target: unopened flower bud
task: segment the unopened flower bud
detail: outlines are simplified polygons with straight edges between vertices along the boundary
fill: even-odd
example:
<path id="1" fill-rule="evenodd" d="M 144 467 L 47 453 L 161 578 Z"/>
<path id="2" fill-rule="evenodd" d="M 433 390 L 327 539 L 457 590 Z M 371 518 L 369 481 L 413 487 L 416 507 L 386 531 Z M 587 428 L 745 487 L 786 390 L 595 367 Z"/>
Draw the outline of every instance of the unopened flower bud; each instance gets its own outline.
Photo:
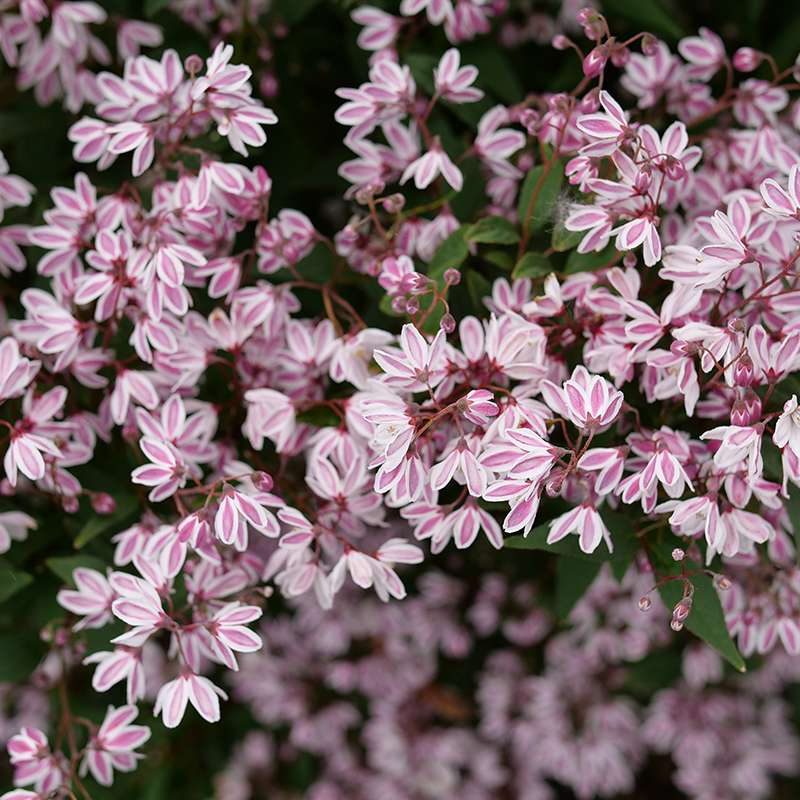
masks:
<path id="1" fill-rule="evenodd" d="M 262 75 L 259 82 L 259 87 L 261 95 L 266 98 L 274 98 L 278 96 L 279 84 L 277 78 L 273 73 L 269 72 Z"/>
<path id="2" fill-rule="evenodd" d="M 519 122 L 526 130 L 530 136 L 534 134 L 540 120 L 540 116 L 538 112 L 533 109 L 524 109 L 519 116 Z"/>
<path id="3" fill-rule="evenodd" d="M 253 473 L 252 482 L 257 490 L 263 492 L 270 492 L 273 488 L 274 485 L 272 477 L 267 473 L 262 471 Z"/>
<path id="4" fill-rule="evenodd" d="M 456 326 L 456 322 L 454 317 L 450 313 L 446 313 L 442 318 L 440 322 L 440 327 L 446 334 L 450 334 L 455 330 Z"/>
<path id="5" fill-rule="evenodd" d="M 652 602 L 650 598 L 646 596 L 642 596 L 638 602 L 638 607 L 640 611 L 645 612 L 649 611 L 652 606 Z"/>
<path id="6" fill-rule="evenodd" d="M 670 623 L 671 629 L 676 632 L 680 632 L 684 626 L 682 621 L 676 619 L 672 619 Z"/>
<path id="7" fill-rule="evenodd" d="M 77 498 L 73 496 L 69 496 L 62 499 L 62 507 L 64 511 L 69 514 L 75 514 L 79 509 L 79 502 Z"/>
<path id="8" fill-rule="evenodd" d="M 606 48 L 602 46 L 595 47 L 584 59 L 582 66 L 584 75 L 588 78 L 592 78 L 596 77 L 602 73 L 607 62 L 607 53 Z"/>
<path id="9" fill-rule="evenodd" d="M 91 496 L 91 506 L 96 513 L 103 515 L 107 515 L 113 513 L 116 509 L 117 504 L 113 497 L 107 493 L 98 493 Z"/>
<path id="10" fill-rule="evenodd" d="M 637 264 L 637 260 L 636 255 L 632 252 L 627 252 L 623 259 L 623 265 L 628 269 L 634 268 Z"/>
<path id="11" fill-rule="evenodd" d="M 649 56 L 653 56 L 657 53 L 658 47 L 658 40 L 650 34 L 646 34 L 642 37 L 641 44 L 641 50 L 644 55 Z"/>
<path id="12" fill-rule="evenodd" d="M 191 54 L 185 59 L 184 64 L 185 71 L 191 75 L 197 75 L 203 68 L 203 60 L 198 54 Z"/>
<path id="13" fill-rule="evenodd" d="M 738 49 L 734 54 L 732 61 L 734 68 L 741 72 L 751 72 L 757 68 L 762 62 L 764 57 L 762 53 L 752 48 L 746 47 Z"/>
<path id="14" fill-rule="evenodd" d="M 718 589 L 722 591 L 726 591 L 730 589 L 732 585 L 731 581 L 727 577 L 723 575 L 718 575 L 715 579 L 715 584 Z"/>
<path id="15" fill-rule="evenodd" d="M 679 562 L 683 561 L 686 555 L 684 550 L 680 548 L 674 548 L 671 555 L 674 561 Z"/>
<path id="16" fill-rule="evenodd" d="M 690 598 L 684 598 L 673 608 L 673 612 L 672 614 L 673 620 L 677 620 L 682 622 L 690 615 L 692 604 Z"/>
<path id="17" fill-rule="evenodd" d="M 625 47 L 614 47 L 611 52 L 610 59 L 613 65 L 618 68 L 624 67 L 630 58 L 630 51 Z"/>
<path id="18" fill-rule="evenodd" d="M 564 50 L 570 47 L 571 43 L 570 39 L 566 36 L 562 34 L 557 34 L 559 35 L 554 36 L 551 43 L 552 47 L 557 50 Z"/>
<path id="19" fill-rule="evenodd" d="M 405 312 L 410 315 L 414 315 L 420 310 L 419 301 L 416 296 L 411 296 L 413 297 L 408 298 L 406 302 Z"/>
<path id="20" fill-rule="evenodd" d="M 391 306 L 393 311 L 400 314 L 405 313 L 406 307 L 406 297 L 398 296 L 392 299 Z"/>
<path id="21" fill-rule="evenodd" d="M 454 268 L 448 268 L 444 273 L 444 280 L 446 284 L 450 286 L 454 286 L 459 284 L 461 280 L 461 275 L 460 271 Z"/>
<path id="22" fill-rule="evenodd" d="M 383 199 L 382 206 L 387 213 L 394 214 L 399 213 L 403 208 L 405 204 L 405 197 L 400 193 L 395 193 Z"/>

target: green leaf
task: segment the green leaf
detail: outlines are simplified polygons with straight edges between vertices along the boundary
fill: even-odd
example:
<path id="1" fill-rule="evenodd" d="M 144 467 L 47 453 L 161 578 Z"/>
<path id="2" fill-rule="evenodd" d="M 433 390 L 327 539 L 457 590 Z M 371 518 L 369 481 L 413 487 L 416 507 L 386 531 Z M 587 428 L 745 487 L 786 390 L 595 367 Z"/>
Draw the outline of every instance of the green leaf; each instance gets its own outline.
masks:
<path id="1" fill-rule="evenodd" d="M 475 309 L 480 310 L 484 309 L 483 299 L 491 294 L 491 285 L 486 278 L 474 269 L 468 269 L 466 272 L 466 287 L 471 300 Z"/>
<path id="2" fill-rule="evenodd" d="M 280 0 L 276 5 L 276 9 L 285 23 L 290 27 L 294 26 L 304 18 L 314 7 L 320 3 L 320 0 Z"/>
<path id="3" fill-rule="evenodd" d="M 520 221 L 523 226 L 527 225 L 529 231 L 534 233 L 543 229 L 548 221 L 552 218 L 553 211 L 557 202 L 563 179 L 563 169 L 560 161 L 556 160 L 545 165 L 538 165 L 529 171 L 523 183 L 518 200 L 518 212 Z"/>
<path id="4" fill-rule="evenodd" d="M 441 283 L 445 271 L 450 268 L 459 268 L 469 255 L 469 251 L 465 236 L 467 227 L 462 226 L 447 237 L 439 247 L 428 265 L 427 273 L 429 277 Z"/>
<path id="5" fill-rule="evenodd" d="M 499 216 L 490 216 L 482 219 L 467 228 L 465 238 L 469 241 L 480 243 L 503 244 L 513 244 L 519 241 L 520 236 L 514 225 L 509 220 Z"/>
<path id="6" fill-rule="evenodd" d="M 118 500 L 116 510 L 110 515 L 98 515 L 91 518 L 78 533 L 74 541 L 75 548 L 79 550 L 100 534 L 112 529 L 121 527 L 138 509 L 138 501 L 133 495 L 127 495 Z"/>
<path id="7" fill-rule="evenodd" d="M 602 562 L 589 562 L 565 556 L 557 559 L 556 568 L 556 586 L 555 607 L 556 613 L 561 619 L 566 619 L 575 605 L 589 588 L 597 576 L 602 566 Z"/>
<path id="8" fill-rule="evenodd" d="M 549 258 L 542 253 L 534 252 L 526 252 L 520 259 L 515 266 L 512 273 L 512 278 L 537 277 L 541 277 L 549 274 L 554 270 Z"/>
<path id="9" fill-rule="evenodd" d="M 789 484 L 788 489 L 789 496 L 786 505 L 788 515 L 793 528 L 796 551 L 798 561 L 800 561 L 800 489 L 793 484 Z"/>
<path id="10" fill-rule="evenodd" d="M 329 280 L 333 274 L 334 264 L 333 257 L 330 251 L 327 247 L 320 243 L 315 246 L 310 253 L 297 264 L 297 270 L 302 277 L 307 280 L 319 283 L 323 283 Z"/>
<path id="11" fill-rule="evenodd" d="M 506 250 L 491 250 L 482 256 L 490 263 L 507 272 L 510 272 L 514 266 L 514 262 L 512 256 Z"/>
<path id="12" fill-rule="evenodd" d="M 598 252 L 592 252 L 581 254 L 576 251 L 572 251 L 568 256 L 565 270 L 566 274 L 572 274 L 583 272 L 592 271 L 612 265 L 616 259 L 621 258 L 621 253 L 619 253 L 613 243 L 609 243 L 604 249 Z"/>
<path id="13" fill-rule="evenodd" d="M 341 418 L 330 408 L 326 406 L 317 406 L 301 412 L 296 415 L 296 421 L 320 427 L 335 427 L 341 425 Z"/>
<path id="14" fill-rule="evenodd" d="M 649 543 L 648 554 L 654 572 L 661 576 L 680 576 L 682 567 L 694 587 L 692 608 L 684 624 L 686 628 L 707 643 L 740 672 L 746 671 L 746 665 L 728 631 L 719 597 L 710 577 L 703 571 L 701 566 L 687 560 L 679 564 L 674 561 L 671 555 L 673 548 L 681 543 L 677 537 L 667 534 L 659 543 Z M 665 580 L 658 588 L 664 602 L 671 610 L 680 600 L 683 593 L 683 579 Z"/>
<path id="15" fill-rule="evenodd" d="M 548 545 L 546 540 L 550 526 L 549 522 L 533 528 L 527 537 L 518 534 L 505 539 L 504 546 L 512 549 L 533 550 L 539 550 L 580 560 L 601 563 L 610 559 L 611 555 L 603 542 L 593 553 L 585 553 L 580 549 L 577 536 L 569 535 L 557 542 Z"/>
<path id="16" fill-rule="evenodd" d="M 690 579 L 695 588 L 691 610 L 685 622 L 685 627 L 708 644 L 740 672 L 746 672 L 746 665 L 729 634 L 720 601 L 712 581 L 708 575 L 702 573 L 692 575 Z M 682 586 L 680 581 L 670 581 L 659 588 L 661 596 L 668 608 L 675 607 L 682 595 Z"/>
<path id="17" fill-rule="evenodd" d="M 551 247 L 557 252 L 564 252 L 574 249 L 580 242 L 585 234 L 585 231 L 569 231 L 561 224 L 557 224 L 553 230 L 551 241 Z"/>
<path id="18" fill-rule="evenodd" d="M 410 69 L 414 80 L 428 95 L 434 95 L 435 87 L 433 76 L 433 72 L 438 63 L 438 59 L 434 56 L 427 53 L 410 52 L 404 57 L 404 61 Z"/>
<path id="19" fill-rule="evenodd" d="M 99 558 L 87 555 L 77 555 L 79 556 L 56 557 L 47 559 L 45 562 L 46 566 L 57 576 L 70 586 L 74 585 L 72 575 L 74 569 L 81 567 L 93 569 L 105 574 L 106 564 Z"/>
<path id="20" fill-rule="evenodd" d="M 0 602 L 3 602 L 30 584 L 33 579 L 31 575 L 23 571 L 20 571 L 3 559 L 0 559 Z"/>
<path id="21" fill-rule="evenodd" d="M 145 0 L 144 5 L 144 15 L 148 18 L 152 18 L 155 16 L 161 11 L 168 7 L 170 0 Z"/>
<path id="22" fill-rule="evenodd" d="M 0 651 L 3 655 L 0 659 L 0 682 L 27 682 L 40 659 L 35 648 L 29 640 L 20 636 L 18 631 L 0 633 Z"/>
<path id="23" fill-rule="evenodd" d="M 540 550 L 580 560 L 601 564 L 608 561 L 615 577 L 621 581 L 631 563 L 639 545 L 630 521 L 626 515 L 603 508 L 601 515 L 611 535 L 614 552 L 610 553 L 603 541 L 593 553 L 585 553 L 580 549 L 577 536 L 571 534 L 559 541 L 549 545 L 546 541 L 550 526 L 549 522 L 536 527 L 527 536 L 517 535 L 505 539 L 504 546 L 513 549 Z"/>
<path id="24" fill-rule="evenodd" d="M 604 0 L 603 9 L 609 16 L 609 20 L 619 16 L 631 23 L 636 30 L 643 29 L 654 34 L 659 34 L 676 39 L 680 38 L 685 35 L 684 28 L 677 22 L 674 14 L 664 8 L 659 0 L 616 0 Z"/>

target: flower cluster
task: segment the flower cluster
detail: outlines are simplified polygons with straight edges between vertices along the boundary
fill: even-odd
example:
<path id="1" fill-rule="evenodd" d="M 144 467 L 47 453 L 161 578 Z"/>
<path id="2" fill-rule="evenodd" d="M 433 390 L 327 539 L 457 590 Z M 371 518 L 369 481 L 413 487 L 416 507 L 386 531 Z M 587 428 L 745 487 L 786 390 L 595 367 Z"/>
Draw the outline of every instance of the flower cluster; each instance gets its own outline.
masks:
<path id="1" fill-rule="evenodd" d="M 277 14 L 268 35 L 253 30 L 270 5 L 174 2 L 169 5 L 214 40 L 204 54 L 138 53 L 162 42 L 155 25 L 114 20 L 120 69 L 93 30 L 108 21 L 100 5 L 84 2 L 4 4 L 0 17 L 4 58 L 42 105 L 64 95 L 73 157 L 86 171 L 44 193 L 0 159 L 0 275 L 7 280 L 0 346 L 0 425 L 4 429 L 0 519 L 1 601 L 24 594 L 44 569 L 59 575 L 59 618 L 39 625 L 49 650 L 28 690 L 58 692 L 61 714 L 52 736 L 34 700 L 7 742 L 16 787 L 4 800 L 87 797 L 86 776 L 104 786 L 136 767 L 152 731 L 133 722 L 148 706 L 168 729 L 194 714 L 217 723 L 230 696 L 266 726 L 289 726 L 291 745 L 316 756 L 313 797 L 550 796 L 553 780 L 583 798 L 631 793 L 650 754 L 671 754 L 677 787 L 693 797 L 768 797 L 775 775 L 794 775 L 798 745 L 779 695 L 792 677 L 769 674 L 800 654 L 800 512 L 800 104 L 800 73 L 749 47 L 731 53 L 706 27 L 670 46 L 646 32 L 621 41 L 598 10 L 583 7 L 552 39 L 581 75 L 573 91 L 508 96 L 479 71 L 481 51 L 464 44 L 494 30 L 507 11 L 505 44 L 521 45 L 516 11 L 476 0 L 402 0 L 395 13 L 368 6 L 353 10 L 367 81 L 336 90 L 346 189 L 330 208 L 293 207 L 276 179 L 265 128 L 279 119 L 254 93 L 276 99 L 271 38 L 287 35 Z M 220 780 L 220 796 L 246 798 L 292 754 L 256 733 L 242 742 Z M 679 649 L 682 667 L 643 702 L 632 663 Z M 82 674 L 98 694 L 126 695 L 100 722 L 75 713 L 69 698 L 73 677 Z M 441 661 L 479 653 L 475 698 L 448 695 Z M 504 549 L 534 550 L 557 570 L 516 586 Z M 257 74 L 224 39 L 236 30 L 239 48 L 258 42 Z M 445 551 L 454 567 L 479 578 L 448 577 L 430 562 Z M 304 684 L 314 679 L 338 696 L 322 706 Z M 442 36 L 447 50 L 418 53 L 408 47 Z M 49 542 L 54 517 L 73 538 Z M 725 675 L 723 661 L 743 672 L 756 665 L 755 678 Z"/>

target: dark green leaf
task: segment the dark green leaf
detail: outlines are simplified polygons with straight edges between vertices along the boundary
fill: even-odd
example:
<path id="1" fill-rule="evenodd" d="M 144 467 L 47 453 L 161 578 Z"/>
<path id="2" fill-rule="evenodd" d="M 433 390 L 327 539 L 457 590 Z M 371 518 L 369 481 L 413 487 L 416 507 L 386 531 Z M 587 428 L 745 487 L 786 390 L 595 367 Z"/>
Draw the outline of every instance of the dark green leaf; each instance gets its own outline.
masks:
<path id="1" fill-rule="evenodd" d="M 33 579 L 31 575 L 16 568 L 3 559 L 0 559 L 0 602 L 3 602 L 31 583 Z"/>
<path id="2" fill-rule="evenodd" d="M 788 488 L 789 496 L 786 505 L 787 512 L 794 531 L 794 537 L 796 548 L 796 556 L 800 562 L 800 488 L 790 483 Z"/>
<path id="3" fill-rule="evenodd" d="M 332 409 L 326 406 L 317 406 L 301 412 L 296 415 L 297 422 L 309 424 L 318 427 L 334 427 L 340 425 L 341 419 Z"/>
<path id="4" fill-rule="evenodd" d="M 563 179 L 563 169 L 560 161 L 556 160 L 545 165 L 538 165 L 529 171 L 523 183 L 518 200 L 518 213 L 521 224 L 534 233 L 542 230 L 551 219 L 557 202 Z"/>
<path id="5" fill-rule="evenodd" d="M 744 672 L 746 668 L 745 663 L 729 634 L 719 597 L 711 579 L 699 566 L 686 560 L 681 563 L 694 587 L 692 608 L 685 622 L 685 627 L 708 644 L 739 671 Z M 669 537 L 657 545 L 652 545 L 647 549 L 654 569 L 660 575 L 679 575 L 680 566 L 670 557 L 673 547 L 678 540 L 673 537 Z M 667 580 L 658 587 L 663 600 L 670 610 L 681 600 L 683 590 L 683 580 Z"/>
<path id="6" fill-rule="evenodd" d="M 118 500 L 117 507 L 113 514 L 101 516 L 97 515 L 92 517 L 83 527 L 75 538 L 74 547 L 79 550 L 100 534 L 110 530 L 117 531 L 136 511 L 138 507 L 137 498 L 131 495 L 127 495 Z"/>
<path id="7" fill-rule="evenodd" d="M 276 9 L 285 23 L 291 27 L 301 21 L 314 7 L 320 3 L 320 0 L 280 0 L 276 5 Z"/>
<path id="8" fill-rule="evenodd" d="M 485 308 L 483 304 L 483 299 L 491 294 L 491 285 L 486 278 L 474 269 L 468 269 L 466 272 L 466 287 L 471 300 L 475 309 L 479 311 Z"/>
<path id="9" fill-rule="evenodd" d="M 506 250 L 494 250 L 487 253 L 483 256 L 486 260 L 504 271 L 510 272 L 514 266 L 514 262 L 512 256 Z"/>
<path id="10" fill-rule="evenodd" d="M 47 559 L 45 562 L 46 566 L 56 575 L 69 585 L 74 585 L 72 575 L 74 569 L 81 567 L 90 568 L 105 574 L 106 565 L 101 559 L 87 555 L 77 555 L 79 556 L 56 557 Z"/>
<path id="11" fill-rule="evenodd" d="M 574 249 L 580 242 L 585 234 L 585 232 L 579 231 L 569 231 L 562 224 L 558 224 L 554 227 L 551 242 L 552 249 L 558 252 L 564 252 Z"/>
<path id="12" fill-rule="evenodd" d="M 556 586 L 555 609 L 558 616 L 563 619 L 568 617 L 572 609 L 591 585 L 597 576 L 602 566 L 602 562 L 592 562 L 563 556 L 557 559 L 556 568 Z"/>
<path id="13" fill-rule="evenodd" d="M 513 244 L 520 240 L 519 234 L 514 225 L 502 216 L 490 216 L 482 219 L 467 228 L 465 238 L 469 241 L 480 243 L 503 244 Z"/>
<path id="14" fill-rule="evenodd" d="M 678 23 L 674 14 L 666 10 L 659 0 L 604 0 L 603 10 L 609 14 L 611 20 L 616 16 L 625 19 L 638 29 L 644 29 L 651 33 L 677 39 L 685 35 L 683 27 Z"/>
<path id="15" fill-rule="evenodd" d="M 581 254 L 576 251 L 572 251 L 568 256 L 565 271 L 568 274 L 591 271 L 610 266 L 621 258 L 621 254 L 616 249 L 613 243 L 609 243 L 604 249 L 598 252 L 592 252 Z"/>
<path id="16" fill-rule="evenodd" d="M 526 252 L 515 266 L 512 273 L 512 278 L 537 277 L 541 277 L 547 275 L 554 270 L 549 258 L 542 253 L 534 252 Z"/>
<path id="17" fill-rule="evenodd" d="M 467 226 L 462 226 L 451 234 L 439 247 L 428 265 L 428 276 L 440 283 L 445 272 L 449 268 L 459 268 L 470 254 L 465 237 Z"/>
<path id="18" fill-rule="evenodd" d="M 144 15 L 148 18 L 152 18 L 155 16 L 161 11 L 168 7 L 170 0 L 145 0 L 144 5 Z"/>
<path id="19" fill-rule="evenodd" d="M 32 673 L 39 660 L 35 647 L 35 643 L 20 635 L 18 631 L 0 633 L 0 672 L 0 682 L 4 683 L 23 682 L 29 681 Z"/>
<path id="20" fill-rule="evenodd" d="M 708 644 L 740 672 L 746 671 L 745 663 L 728 632 L 719 598 L 711 580 L 706 574 L 694 575 L 691 580 L 695 588 L 692 609 L 685 623 L 685 627 Z M 681 599 L 681 586 L 679 581 L 671 581 L 660 588 L 660 592 L 666 604 L 671 608 Z"/>

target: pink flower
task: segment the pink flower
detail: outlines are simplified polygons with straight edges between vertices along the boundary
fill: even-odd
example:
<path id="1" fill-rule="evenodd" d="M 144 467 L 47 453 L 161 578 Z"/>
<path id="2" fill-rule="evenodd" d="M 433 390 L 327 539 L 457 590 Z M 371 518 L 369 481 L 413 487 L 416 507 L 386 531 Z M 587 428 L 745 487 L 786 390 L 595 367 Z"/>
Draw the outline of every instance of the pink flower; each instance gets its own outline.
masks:
<path id="1" fill-rule="evenodd" d="M 421 391 L 428 387 L 435 387 L 442 379 L 445 335 L 443 331 L 439 330 L 430 345 L 413 324 L 407 324 L 403 326 L 400 338 L 402 352 L 392 349 L 376 349 L 373 354 L 375 360 L 387 375 L 389 384 L 415 391 Z"/>
<path id="2" fill-rule="evenodd" d="M 140 649 L 119 645 L 114 651 L 99 651 L 89 655 L 84 660 L 83 664 L 97 664 L 92 680 L 92 687 L 98 692 L 105 692 L 122 680 L 126 680 L 126 695 L 128 704 L 134 704 L 145 697 L 145 678 Z"/>
<path id="3" fill-rule="evenodd" d="M 455 103 L 466 103 L 475 102 L 483 98 L 484 92 L 472 86 L 478 75 L 478 69 L 472 65 L 460 67 L 460 55 L 457 49 L 451 48 L 445 52 L 434 71 L 434 85 L 437 93 L 445 99 Z"/>
<path id="4" fill-rule="evenodd" d="M 66 778 L 66 766 L 61 758 L 50 751 L 47 738 L 40 730 L 32 727 L 23 727 L 20 732 L 9 739 L 7 747 L 11 764 L 14 768 L 14 781 L 18 786 L 34 785 L 37 792 L 46 797 L 63 785 Z M 37 798 L 41 795 L 33 795 Z"/>
<path id="5" fill-rule="evenodd" d="M 264 535 L 271 537 L 277 537 L 279 533 L 277 521 L 272 513 L 267 511 L 255 500 L 242 492 L 227 488 L 214 517 L 214 530 L 217 537 L 224 544 L 232 545 L 241 552 L 246 551 L 248 538 L 247 529 L 248 524 Z"/>
<path id="6" fill-rule="evenodd" d="M 260 637 L 245 626 L 260 617 L 262 613 L 258 607 L 242 605 L 238 603 L 230 603 L 217 611 L 205 627 L 210 639 L 212 649 L 219 661 L 230 669 L 237 670 L 238 666 L 234 652 L 254 652 L 262 648 L 262 641 Z"/>
<path id="7" fill-rule="evenodd" d="M 583 366 L 575 367 L 571 378 L 560 389 L 548 381 L 543 381 L 542 386 L 543 397 L 550 407 L 570 420 L 579 428 L 591 431 L 608 426 L 616 419 L 619 414 L 624 399 L 622 393 L 616 390 L 601 376 L 591 376 Z"/>
<path id="8" fill-rule="evenodd" d="M 494 400 L 492 393 L 487 390 L 471 390 L 466 396 L 457 402 L 458 407 L 467 419 L 477 425 L 485 427 L 489 422 L 491 418 L 497 416 L 499 409 Z"/>
<path id="9" fill-rule="evenodd" d="M 547 544 L 554 544 L 572 533 L 578 534 L 580 549 L 585 553 L 593 553 L 599 545 L 602 539 L 610 552 L 613 552 L 613 546 L 609 532 L 597 510 L 588 504 L 583 504 L 551 521 L 547 539 Z"/>
<path id="10" fill-rule="evenodd" d="M 789 173 L 787 190 L 783 188 L 778 182 L 771 178 L 764 180 L 760 187 L 760 193 L 767 210 L 779 217 L 792 217 L 797 218 L 800 213 L 800 166 L 794 164 Z"/>
<path id="11" fill-rule="evenodd" d="M 402 184 L 413 178 L 417 189 L 426 189 L 434 180 L 440 174 L 456 192 L 460 191 L 463 185 L 463 177 L 461 172 L 442 148 L 440 141 L 437 136 L 432 143 L 428 152 L 408 165 L 402 175 L 400 182 Z"/>
<path id="12" fill-rule="evenodd" d="M 115 598 L 115 594 L 106 577 L 96 570 L 80 567 L 73 570 L 73 580 L 76 586 L 76 590 L 64 589 L 58 592 L 57 599 L 60 605 L 73 613 L 83 617 L 74 627 L 77 631 L 84 628 L 100 628 L 107 624 L 112 618 L 111 612 L 112 604 Z"/>
<path id="13" fill-rule="evenodd" d="M 154 708 L 154 715 L 161 714 L 164 725 L 168 728 L 174 728 L 179 725 L 183 717 L 189 701 L 201 716 L 208 722 L 217 722 L 220 718 L 219 698 L 227 699 L 226 694 L 206 678 L 185 670 L 179 677 L 163 685 L 157 695 Z"/>
<path id="14" fill-rule="evenodd" d="M 132 482 L 143 485 L 153 487 L 148 496 L 151 501 L 159 502 L 171 496 L 180 488 L 184 486 L 190 472 L 177 449 L 169 443 L 152 438 L 145 437 L 140 440 L 140 448 L 150 462 L 133 470 L 131 477 Z"/>
<path id="15" fill-rule="evenodd" d="M 89 772 L 102 786 L 110 786 L 113 782 L 113 769 L 128 772 L 135 769 L 137 760 L 143 757 L 134 751 L 150 738 L 150 730 L 146 726 L 129 724 L 139 715 L 136 706 L 129 705 L 116 708 L 109 706 L 104 721 L 88 743 L 86 753 L 81 765 L 81 775 Z"/>
<path id="16" fill-rule="evenodd" d="M 372 51 L 380 51 L 390 46 L 395 40 L 403 24 L 403 20 L 373 6 L 362 6 L 351 12 L 351 18 L 357 24 L 365 27 L 359 34 L 357 41 L 358 46 L 362 49 Z"/>

